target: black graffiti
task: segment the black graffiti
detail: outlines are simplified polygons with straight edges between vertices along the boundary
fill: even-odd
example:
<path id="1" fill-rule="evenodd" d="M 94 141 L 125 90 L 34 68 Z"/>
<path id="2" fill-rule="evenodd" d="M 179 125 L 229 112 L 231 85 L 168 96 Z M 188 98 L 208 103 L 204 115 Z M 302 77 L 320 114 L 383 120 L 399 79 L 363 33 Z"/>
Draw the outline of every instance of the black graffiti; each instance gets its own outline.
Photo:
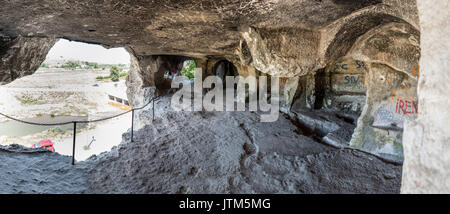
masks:
<path id="1" fill-rule="evenodd" d="M 356 76 L 350 76 L 348 75 L 344 77 L 346 81 L 343 83 L 347 85 L 348 84 L 350 84 L 356 86 L 358 83 L 360 79 L 359 75 L 356 79 Z"/>

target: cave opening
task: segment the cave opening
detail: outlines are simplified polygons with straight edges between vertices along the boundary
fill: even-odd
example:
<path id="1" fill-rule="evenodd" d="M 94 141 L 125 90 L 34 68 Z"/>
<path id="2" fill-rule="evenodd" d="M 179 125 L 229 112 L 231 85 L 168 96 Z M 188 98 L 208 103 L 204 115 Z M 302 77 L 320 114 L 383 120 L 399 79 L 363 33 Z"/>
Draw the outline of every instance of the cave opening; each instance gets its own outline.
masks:
<path id="1" fill-rule="evenodd" d="M 225 89 L 227 86 L 226 81 L 226 77 L 229 76 L 235 77 L 239 75 L 239 74 L 235 65 L 231 62 L 227 60 L 224 59 L 219 61 L 214 65 L 213 70 L 213 75 L 214 75 L 220 78 Z M 238 86 L 235 83 L 233 87 L 235 88 Z"/>
<path id="2" fill-rule="evenodd" d="M 31 75 L 17 79 L 7 84 L 0 86 L 0 94 L 1 112 L 15 118 L 31 122 L 43 124 L 63 123 L 73 121 L 89 121 L 112 116 L 127 111 L 131 109 L 126 93 L 126 87 L 125 83 L 130 67 L 130 56 L 124 48 L 115 48 L 107 49 L 99 45 L 90 44 L 60 39 L 51 48 L 35 72 Z M 72 155 L 72 142 L 73 124 L 54 125 L 52 126 L 27 124 L 4 118 L 0 120 L 0 143 L 4 145 L 18 143 L 26 147 L 36 147 L 37 143 L 51 140 L 55 152 L 65 155 Z M 84 160 L 92 155 L 107 151 L 122 141 L 122 133 L 127 131 L 131 123 L 130 115 L 125 115 L 110 120 L 94 123 L 77 123 L 76 128 L 77 142 L 76 153 L 76 160 Z"/>
<path id="3" fill-rule="evenodd" d="M 181 70 L 179 69 L 174 68 L 167 70 L 164 74 L 164 78 L 167 79 L 173 80 L 175 77 L 175 76 L 182 75 L 191 80 L 195 77 L 195 71 L 196 65 L 195 60 L 190 59 L 183 61 Z"/>

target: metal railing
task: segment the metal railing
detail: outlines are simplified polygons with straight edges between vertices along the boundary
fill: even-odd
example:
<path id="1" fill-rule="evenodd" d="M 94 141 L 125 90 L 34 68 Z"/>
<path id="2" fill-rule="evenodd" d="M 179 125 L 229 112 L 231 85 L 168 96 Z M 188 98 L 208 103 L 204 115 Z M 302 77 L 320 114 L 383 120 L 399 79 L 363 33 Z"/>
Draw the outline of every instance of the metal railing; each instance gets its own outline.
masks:
<path id="1" fill-rule="evenodd" d="M 72 121 L 56 123 L 39 123 L 22 120 L 9 116 L 0 112 L 0 116 L 1 115 L 9 119 L 17 121 L 23 123 L 32 125 L 47 126 L 56 126 L 67 125 L 72 123 L 73 125 L 73 144 L 72 161 L 72 165 L 76 164 L 75 163 L 75 155 L 76 133 L 76 127 L 77 123 L 93 123 L 107 120 L 115 118 L 121 116 L 130 112 L 132 113 L 131 132 L 131 139 L 130 137 L 131 142 L 135 142 L 133 141 L 134 123 L 134 113 L 136 110 L 140 110 L 144 108 L 151 103 L 152 103 L 152 121 L 154 121 L 154 115 L 155 117 L 154 110 L 155 100 L 159 99 L 161 97 L 159 96 L 152 98 L 149 102 L 142 106 L 137 108 L 132 108 L 132 109 L 122 113 L 107 117 L 99 119 L 94 120 L 76 121 Z"/>

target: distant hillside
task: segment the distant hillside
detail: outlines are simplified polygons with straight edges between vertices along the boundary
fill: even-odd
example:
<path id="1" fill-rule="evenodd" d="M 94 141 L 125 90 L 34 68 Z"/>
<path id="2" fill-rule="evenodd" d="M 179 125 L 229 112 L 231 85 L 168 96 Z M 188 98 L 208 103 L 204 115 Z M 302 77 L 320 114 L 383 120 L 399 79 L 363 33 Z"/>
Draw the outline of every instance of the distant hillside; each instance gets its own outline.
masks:
<path id="1" fill-rule="evenodd" d="M 41 65 L 41 67 L 52 68 L 58 68 L 79 69 L 108 69 L 113 66 L 116 66 L 123 69 L 129 69 L 130 64 L 101 64 L 94 62 L 90 62 L 77 60 L 57 59 L 46 59 Z"/>

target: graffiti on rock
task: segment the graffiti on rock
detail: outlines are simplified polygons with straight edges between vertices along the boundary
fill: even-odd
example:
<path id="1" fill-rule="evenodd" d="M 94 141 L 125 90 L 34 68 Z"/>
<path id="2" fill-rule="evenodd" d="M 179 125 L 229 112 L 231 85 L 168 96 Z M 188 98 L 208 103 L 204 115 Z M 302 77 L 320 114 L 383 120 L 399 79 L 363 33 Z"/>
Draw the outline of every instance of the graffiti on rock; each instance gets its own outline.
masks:
<path id="1" fill-rule="evenodd" d="M 397 98 L 396 101 L 396 106 L 395 113 L 400 114 L 406 115 L 407 114 L 417 114 L 418 112 L 416 102 L 413 100 L 404 99 L 400 98 Z"/>
<path id="2" fill-rule="evenodd" d="M 360 77 L 358 76 L 351 75 L 347 75 L 344 77 L 345 81 L 344 84 L 346 85 L 350 84 L 354 86 L 356 86 L 358 82 L 360 79 Z"/>
<path id="3" fill-rule="evenodd" d="M 284 89 L 287 81 L 287 78 L 285 77 L 281 77 L 280 80 L 280 89 Z"/>
<path id="4" fill-rule="evenodd" d="M 360 73 L 358 73 L 353 74 L 332 74 L 331 79 L 332 88 L 334 92 L 341 93 L 355 93 L 360 94 L 365 93 L 366 89 L 365 85 L 364 84 L 364 75 Z"/>
<path id="5" fill-rule="evenodd" d="M 365 64 L 364 61 L 356 60 L 355 59 L 355 63 L 357 67 L 356 68 L 358 69 L 365 68 Z"/>
<path id="6" fill-rule="evenodd" d="M 374 121 L 372 125 L 374 127 L 384 128 L 389 129 L 394 129 L 403 128 L 404 116 L 404 115 L 397 114 L 395 113 L 395 109 L 392 108 L 393 104 L 391 101 L 390 103 L 384 104 L 379 107 L 374 113 L 373 118 L 374 116 Z"/>
<path id="7" fill-rule="evenodd" d="M 340 70 L 347 71 L 353 67 L 357 69 L 364 69 L 366 66 L 364 61 L 358 60 L 352 60 L 352 67 L 349 67 L 349 64 L 343 62 L 339 63 L 338 62 L 334 63 L 334 67 L 333 72 L 339 72 Z"/>
<path id="8" fill-rule="evenodd" d="M 377 127 L 381 127 L 390 129 L 391 128 L 397 129 L 398 128 L 403 128 L 403 122 L 405 118 L 410 116 L 414 117 L 418 112 L 417 103 L 414 98 L 401 96 L 396 96 L 398 97 L 393 97 L 392 101 L 381 105 L 374 113 L 374 121 L 372 126 Z"/>
<path id="9" fill-rule="evenodd" d="M 361 60 L 356 60 L 349 58 L 339 61 L 334 63 L 332 72 L 331 77 L 331 82 L 333 91 L 339 93 L 365 93 L 366 89 L 364 82 L 364 78 L 365 74 L 364 70 L 366 66 L 365 62 Z"/>
<path id="10" fill-rule="evenodd" d="M 404 63 L 400 63 L 400 66 L 405 69 L 407 73 L 414 77 L 419 77 L 420 71 L 420 67 L 418 62 L 402 62 Z"/>

